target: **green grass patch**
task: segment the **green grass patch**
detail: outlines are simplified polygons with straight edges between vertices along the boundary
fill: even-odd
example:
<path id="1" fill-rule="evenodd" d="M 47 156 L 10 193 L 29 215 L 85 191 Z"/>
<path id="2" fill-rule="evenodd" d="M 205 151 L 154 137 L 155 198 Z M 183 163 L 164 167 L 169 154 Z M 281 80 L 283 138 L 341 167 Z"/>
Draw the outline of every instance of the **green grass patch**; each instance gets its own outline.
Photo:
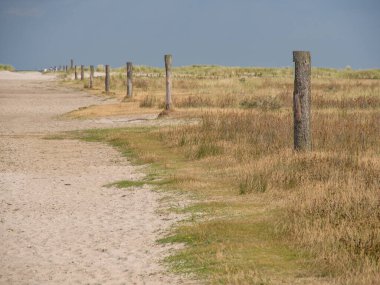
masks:
<path id="1" fill-rule="evenodd" d="M 195 273 L 208 280 L 213 284 L 231 284 L 231 280 L 239 280 L 240 276 L 245 276 L 241 282 L 248 285 L 247 280 L 256 281 L 251 284 L 269 284 L 271 279 L 276 280 L 279 276 L 286 279 L 290 272 L 302 275 L 305 271 L 305 261 L 306 255 L 293 250 L 281 243 L 279 239 L 273 238 L 277 235 L 271 222 L 236 219 L 220 219 L 184 226 L 178 228 L 176 234 L 160 240 L 161 243 L 183 243 L 187 245 L 186 249 L 166 259 L 173 267 L 176 272 L 187 273 Z M 266 276 L 266 282 L 263 281 L 263 276 Z"/>
<path id="2" fill-rule="evenodd" d="M 154 180 L 145 179 L 143 180 L 138 181 L 128 180 L 123 180 L 115 182 L 105 185 L 105 187 L 127 188 L 132 187 L 141 187 L 145 185 L 149 185 L 160 186 L 168 185 L 172 183 L 172 180 L 168 179 L 164 179 Z M 150 175 L 146 176 L 149 177 L 149 176 Z"/>
<path id="3" fill-rule="evenodd" d="M 147 183 L 143 181 L 135 181 L 127 180 L 123 180 L 121 181 L 120 181 L 105 185 L 107 187 L 125 188 L 134 187 L 141 187 L 145 185 Z"/>

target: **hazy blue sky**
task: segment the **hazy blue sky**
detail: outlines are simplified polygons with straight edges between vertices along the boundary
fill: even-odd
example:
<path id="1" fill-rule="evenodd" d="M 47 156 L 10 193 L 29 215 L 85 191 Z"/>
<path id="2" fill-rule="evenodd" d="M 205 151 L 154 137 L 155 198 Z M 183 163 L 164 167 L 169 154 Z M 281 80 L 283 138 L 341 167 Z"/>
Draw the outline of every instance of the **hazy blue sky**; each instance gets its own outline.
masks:
<path id="1" fill-rule="evenodd" d="M 107 63 L 113 66 L 122 66 L 128 59 L 138 64 L 162 66 L 164 53 L 173 53 L 174 65 L 208 64 L 254 66 L 292 66 L 292 50 L 311 50 L 313 65 L 340 68 L 349 65 L 355 68 L 380 68 L 380 0 L 0 0 L 0 62 L 12 64 L 18 69 L 32 69 L 69 63 L 70 58 L 74 58 L 77 64 L 94 64 Z"/>

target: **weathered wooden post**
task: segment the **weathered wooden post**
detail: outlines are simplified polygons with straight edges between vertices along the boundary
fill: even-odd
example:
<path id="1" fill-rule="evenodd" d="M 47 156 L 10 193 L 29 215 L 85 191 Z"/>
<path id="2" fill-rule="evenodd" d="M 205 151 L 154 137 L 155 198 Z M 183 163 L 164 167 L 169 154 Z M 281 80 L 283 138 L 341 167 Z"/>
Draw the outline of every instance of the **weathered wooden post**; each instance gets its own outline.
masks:
<path id="1" fill-rule="evenodd" d="M 110 88 L 110 69 L 109 65 L 106 65 L 105 68 L 105 91 L 108 95 Z"/>
<path id="2" fill-rule="evenodd" d="M 171 75 L 172 59 L 172 55 L 165 55 L 164 59 L 165 59 L 166 78 L 166 95 L 165 110 L 168 111 L 172 110 L 172 84 Z"/>
<path id="3" fill-rule="evenodd" d="M 68 65 L 66 65 L 65 67 L 65 71 L 67 74 L 68 70 Z"/>
<path id="4" fill-rule="evenodd" d="M 133 66 L 132 62 L 127 62 L 127 97 L 124 99 L 131 98 L 133 95 Z"/>
<path id="5" fill-rule="evenodd" d="M 77 67 L 75 64 L 74 72 L 75 76 L 75 80 L 79 79 L 78 78 L 77 71 Z"/>
<path id="6" fill-rule="evenodd" d="M 93 87 L 94 69 L 94 67 L 92 64 L 90 67 L 89 87 L 90 88 L 92 89 Z"/>
<path id="7" fill-rule="evenodd" d="M 74 62 L 72 58 L 70 62 L 71 66 L 70 64 L 70 69 L 73 70 L 74 66 Z"/>
<path id="8" fill-rule="evenodd" d="M 293 60 L 295 64 L 295 76 L 294 83 L 293 104 L 294 126 L 294 149 L 297 151 L 307 151 L 311 150 L 312 146 L 311 140 L 310 121 L 311 95 L 311 59 L 310 52 L 306 51 L 293 51 Z"/>
<path id="9" fill-rule="evenodd" d="M 81 81 L 85 80 L 84 79 L 84 65 L 81 65 Z"/>

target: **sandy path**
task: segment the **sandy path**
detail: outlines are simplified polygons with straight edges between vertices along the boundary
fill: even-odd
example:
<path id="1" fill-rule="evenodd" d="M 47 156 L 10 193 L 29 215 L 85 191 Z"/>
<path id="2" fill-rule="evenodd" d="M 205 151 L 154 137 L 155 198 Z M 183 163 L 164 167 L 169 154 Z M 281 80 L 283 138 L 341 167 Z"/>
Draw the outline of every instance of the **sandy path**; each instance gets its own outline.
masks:
<path id="1" fill-rule="evenodd" d="M 57 115 L 82 106 L 101 103 L 101 99 L 55 87 L 52 77 L 41 75 L 37 73 L 17 74 L 2 72 L 0 76 L 0 240 L 0 284 L 183 284 L 185 280 L 167 273 L 159 261 L 168 253 L 168 248 L 155 242 L 179 217 L 156 213 L 160 206 L 158 201 L 162 196 L 146 187 L 126 190 L 102 187 L 108 183 L 124 179 L 139 179 L 144 175 L 112 148 L 102 144 L 68 140 L 44 140 L 41 136 L 63 130 L 104 126 L 95 121 L 62 121 L 55 119 Z M 126 124 L 121 122 L 112 126 Z"/>

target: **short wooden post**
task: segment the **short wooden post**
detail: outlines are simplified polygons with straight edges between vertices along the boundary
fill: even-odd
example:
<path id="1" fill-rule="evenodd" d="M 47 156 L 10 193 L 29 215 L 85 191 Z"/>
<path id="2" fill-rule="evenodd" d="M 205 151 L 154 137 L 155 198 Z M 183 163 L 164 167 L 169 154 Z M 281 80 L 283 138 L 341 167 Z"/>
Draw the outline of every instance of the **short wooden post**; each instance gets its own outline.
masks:
<path id="1" fill-rule="evenodd" d="M 294 126 L 294 149 L 297 151 L 307 151 L 311 150 L 312 146 L 311 140 L 310 121 L 311 95 L 311 59 L 310 52 L 306 51 L 293 51 L 293 60 L 295 64 L 295 76 L 294 83 L 293 104 Z"/>
<path id="2" fill-rule="evenodd" d="M 105 68 L 105 91 L 108 95 L 110 88 L 110 69 L 109 65 L 106 65 Z"/>
<path id="3" fill-rule="evenodd" d="M 132 97 L 133 93 L 133 67 L 132 62 L 127 62 L 127 97 L 130 98 Z"/>
<path id="4" fill-rule="evenodd" d="M 84 79 L 84 65 L 81 65 L 81 81 L 85 80 Z"/>
<path id="5" fill-rule="evenodd" d="M 76 64 L 74 68 L 75 80 L 77 80 L 78 79 L 77 68 Z"/>
<path id="6" fill-rule="evenodd" d="M 94 67 L 92 64 L 90 67 L 89 87 L 90 88 L 92 89 L 93 87 L 94 69 Z"/>
<path id="7" fill-rule="evenodd" d="M 70 69 L 73 70 L 74 66 L 74 62 L 72 58 L 70 62 L 71 66 L 70 64 Z"/>
<path id="8" fill-rule="evenodd" d="M 165 59 L 166 78 L 166 95 L 165 110 L 170 111 L 172 108 L 172 82 L 171 77 L 172 59 L 172 55 L 165 55 L 164 59 Z"/>
<path id="9" fill-rule="evenodd" d="M 68 70 L 68 65 L 66 65 L 65 67 L 65 71 L 67 74 Z"/>

